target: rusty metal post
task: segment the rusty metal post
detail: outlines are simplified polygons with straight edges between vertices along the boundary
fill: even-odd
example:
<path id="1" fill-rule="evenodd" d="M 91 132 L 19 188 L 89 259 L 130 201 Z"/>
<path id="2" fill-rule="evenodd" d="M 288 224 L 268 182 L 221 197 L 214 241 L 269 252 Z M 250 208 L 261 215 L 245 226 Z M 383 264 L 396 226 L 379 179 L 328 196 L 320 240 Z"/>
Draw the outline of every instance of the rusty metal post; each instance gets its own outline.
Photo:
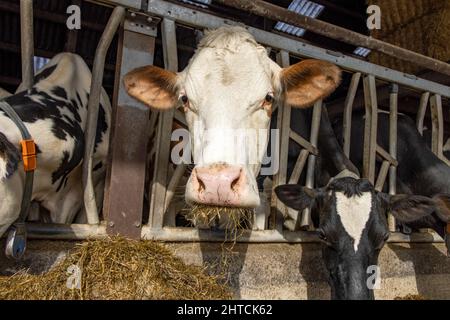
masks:
<path id="1" fill-rule="evenodd" d="M 21 37 L 21 51 L 22 73 L 22 82 L 16 92 L 18 92 L 29 89 L 33 86 L 34 72 L 34 49 L 33 16 L 33 0 L 20 0 L 20 15 Z"/>
<path id="2" fill-rule="evenodd" d="M 363 154 L 363 177 L 368 179 L 371 183 L 375 184 L 375 162 L 376 158 L 377 136 L 377 126 L 378 112 L 376 92 L 376 88 L 375 77 L 371 75 L 365 75 L 363 81 L 364 87 L 365 109 L 366 110 L 365 117 L 364 143 Z"/>
<path id="3" fill-rule="evenodd" d="M 172 108 L 161 113 L 158 125 L 156 139 L 156 152 L 153 181 L 152 182 L 152 190 L 150 202 L 149 223 L 150 228 L 159 229 L 163 227 L 164 216 L 166 205 L 166 198 L 168 178 L 168 171 L 170 151 L 170 145 L 172 129 L 172 124 L 175 110 Z M 165 18 L 162 22 L 161 28 L 164 59 L 166 69 L 174 72 L 178 72 L 177 44 L 176 39 L 176 26 L 175 21 Z"/>
<path id="4" fill-rule="evenodd" d="M 320 100 L 314 104 L 313 111 L 311 129 L 310 138 L 310 142 L 312 146 L 317 147 L 320 124 L 322 109 L 322 100 Z M 310 153 L 308 160 L 307 170 L 306 175 L 306 181 L 305 186 L 309 188 L 314 188 L 314 175 L 316 159 L 316 155 Z M 306 208 L 302 213 L 300 224 L 301 228 L 310 228 L 311 224 L 311 212 L 309 208 Z"/>
<path id="5" fill-rule="evenodd" d="M 397 159 L 397 130 L 398 108 L 398 84 L 392 84 L 390 89 L 390 103 L 389 126 L 389 153 L 392 158 Z M 389 195 L 396 195 L 396 182 L 397 167 L 391 163 L 389 167 Z M 390 232 L 394 232 L 396 228 L 396 223 L 395 219 L 392 214 L 388 213 L 388 224 Z"/>
<path id="6" fill-rule="evenodd" d="M 361 73 L 358 72 L 353 74 L 347 95 L 345 101 L 344 107 L 343 126 L 343 150 L 345 155 L 349 158 L 350 154 L 351 130 L 352 114 L 352 110 L 355 97 L 361 77 Z"/>
<path id="7" fill-rule="evenodd" d="M 124 87 L 122 79 L 125 74 L 135 68 L 153 64 L 156 33 L 147 23 L 142 29 L 135 28 L 137 17 L 132 15 L 126 17 L 119 36 L 113 104 L 112 129 L 110 141 L 110 159 L 107 171 L 103 211 L 107 224 L 106 230 L 108 234 L 119 234 L 128 238 L 139 239 L 141 235 L 141 229 L 145 187 L 147 148 L 149 127 L 153 125 L 157 117 L 152 117 L 153 122 L 149 120 L 149 108 L 128 95 Z M 141 17 L 140 23 L 145 24 L 147 19 Z"/>
<path id="8" fill-rule="evenodd" d="M 119 6 L 114 9 L 97 46 L 93 65 L 91 85 L 88 104 L 88 112 L 87 121 L 85 129 L 85 148 L 83 166 L 83 172 L 82 176 L 84 197 L 84 208 L 86 212 L 87 218 L 89 224 L 99 224 L 99 219 L 97 205 L 95 197 L 95 192 L 92 177 L 93 161 L 92 156 L 94 151 L 95 139 L 97 124 L 100 98 L 106 54 L 112 40 L 117 30 L 125 15 L 125 9 Z"/>

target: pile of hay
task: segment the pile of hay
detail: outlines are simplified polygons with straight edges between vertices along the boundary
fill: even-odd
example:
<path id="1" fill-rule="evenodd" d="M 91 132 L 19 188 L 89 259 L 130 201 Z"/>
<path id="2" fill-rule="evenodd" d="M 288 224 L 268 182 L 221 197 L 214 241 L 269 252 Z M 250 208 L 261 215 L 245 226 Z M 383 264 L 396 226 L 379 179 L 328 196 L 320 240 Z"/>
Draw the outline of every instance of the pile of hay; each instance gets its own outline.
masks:
<path id="1" fill-rule="evenodd" d="M 163 245 L 149 241 L 134 241 L 116 237 L 111 239 L 87 241 L 76 246 L 63 261 L 48 272 L 41 275 L 32 275 L 23 271 L 11 276 L 0 277 L 0 299 L 231 299 L 231 294 L 227 287 L 221 284 L 219 277 L 206 275 L 203 269 L 185 264 L 173 255 L 169 249 Z M 73 269 L 73 265 L 77 266 L 81 272 L 80 289 L 69 289 L 67 284 L 71 274 L 67 271 Z M 77 282 L 69 281 L 72 285 Z"/>
<path id="2" fill-rule="evenodd" d="M 439 60 L 446 61 L 450 61 L 450 48 L 448 44 L 450 40 L 450 1 L 446 0 L 398 0 L 394 1 L 390 0 L 369 0 L 366 2 L 370 5 L 374 4 L 380 6 L 381 12 L 381 30 L 371 30 L 371 36 L 407 49 L 413 51 L 426 55 Z M 368 58 L 371 62 L 409 73 L 416 73 L 422 69 L 416 65 L 378 52 L 372 52 Z"/>

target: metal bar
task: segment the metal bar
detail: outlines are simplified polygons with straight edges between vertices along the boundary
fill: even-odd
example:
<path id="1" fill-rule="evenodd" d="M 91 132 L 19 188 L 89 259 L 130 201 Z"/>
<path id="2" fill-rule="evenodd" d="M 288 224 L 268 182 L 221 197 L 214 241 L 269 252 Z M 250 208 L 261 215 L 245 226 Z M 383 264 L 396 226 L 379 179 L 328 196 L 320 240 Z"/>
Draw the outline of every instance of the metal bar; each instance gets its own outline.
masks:
<path id="1" fill-rule="evenodd" d="M 287 158 L 289 142 L 291 107 L 282 101 L 278 109 L 277 126 L 276 128 L 280 131 L 280 142 L 279 165 L 279 169 L 273 180 L 272 191 L 272 196 L 271 207 L 275 209 L 272 210 L 272 218 L 277 230 L 282 230 L 282 224 L 288 208 L 276 197 L 274 190 L 275 187 L 286 183 L 287 175 Z M 288 67 L 290 64 L 290 59 L 288 51 L 280 51 L 277 55 L 277 62 L 282 67 Z"/>
<path id="2" fill-rule="evenodd" d="M 182 178 L 187 167 L 187 165 L 185 164 L 179 164 L 176 168 L 169 182 L 167 189 L 165 200 L 164 208 L 164 212 L 166 212 L 172 200 L 175 193 L 175 191 L 179 184 L 180 179 Z"/>
<path id="3" fill-rule="evenodd" d="M 297 184 L 307 160 L 310 153 L 306 149 L 302 149 L 296 161 L 294 168 L 290 177 L 289 180 L 288 184 Z"/>
<path id="4" fill-rule="evenodd" d="M 20 15 L 21 37 L 21 51 L 22 73 L 22 82 L 16 92 L 18 92 L 29 89 L 33 86 L 34 72 L 34 53 L 33 18 L 33 0 L 20 0 Z"/>
<path id="5" fill-rule="evenodd" d="M 378 79 L 399 84 L 421 91 L 429 91 L 446 97 L 450 97 L 450 91 L 449 87 L 438 83 L 423 79 L 394 70 L 374 64 L 336 52 L 334 52 L 302 42 L 301 39 L 295 39 L 248 26 L 244 26 L 252 34 L 259 43 L 273 48 L 287 51 L 294 55 L 327 61 L 353 72 L 360 72 L 364 74 L 372 74 Z M 226 25 L 242 25 L 242 23 L 226 19 L 193 9 L 171 2 L 160 0 L 153 0 L 149 2 L 147 12 L 162 17 L 167 17 L 175 20 L 179 22 L 193 27 L 211 29 L 217 28 Z M 115 5 L 122 5 L 140 10 L 140 1 L 124 0 L 102 0 L 105 2 Z"/>
<path id="6" fill-rule="evenodd" d="M 338 26 L 293 12 L 279 6 L 259 0 L 216 0 L 217 2 L 273 20 L 280 21 L 306 29 L 318 34 L 328 37 L 354 45 L 363 47 L 378 51 L 395 58 L 414 63 L 414 64 L 443 74 L 450 75 L 450 65 L 446 63 L 426 56 L 391 44 Z"/>
<path id="7" fill-rule="evenodd" d="M 153 179 L 152 184 L 152 191 L 150 203 L 149 220 L 149 227 L 158 229 L 163 227 L 167 187 L 168 171 L 170 151 L 170 139 L 174 114 L 175 110 L 173 108 L 162 112 L 161 111 L 156 139 L 156 153 Z M 174 72 L 178 71 L 177 45 L 176 38 L 176 26 L 175 21 L 166 18 L 162 21 L 161 26 L 163 49 L 164 61 L 166 69 Z"/>
<path id="8" fill-rule="evenodd" d="M 92 176 L 93 161 L 92 157 L 94 149 L 100 99 L 100 95 L 102 90 L 102 83 L 105 60 L 107 51 L 114 36 L 120 24 L 123 20 L 125 15 L 125 9 L 122 7 L 116 7 L 113 11 L 97 46 L 92 72 L 92 77 L 88 105 L 88 112 L 85 133 L 85 148 L 83 166 L 83 172 L 82 176 L 84 197 L 84 206 L 87 216 L 88 224 L 98 224 L 99 220 Z"/>
<path id="9" fill-rule="evenodd" d="M 350 156 L 351 131 L 352 115 L 352 110 L 354 101 L 360 80 L 362 74 L 358 72 L 353 74 L 347 95 L 345 101 L 344 105 L 343 128 L 343 150 L 345 155 L 349 158 Z"/>
<path id="10" fill-rule="evenodd" d="M 416 126 L 418 130 L 421 135 L 423 134 L 424 124 L 424 120 L 430 95 L 430 92 L 424 92 L 421 96 L 419 107 L 417 114 L 416 121 Z"/>
<path id="11" fill-rule="evenodd" d="M 390 165 L 388 161 L 383 161 L 375 184 L 375 190 L 382 192 L 383 187 L 386 180 Z"/>
<path id="12" fill-rule="evenodd" d="M 96 225 L 78 224 L 64 225 L 66 224 L 39 224 L 29 223 L 27 225 L 28 237 L 32 239 L 75 240 L 93 239 L 104 238 L 107 236 L 105 224 Z M 141 239 L 174 242 L 223 242 L 226 238 L 224 233 L 216 231 L 181 228 L 170 228 L 154 229 L 144 226 L 141 233 Z M 308 231 L 286 231 L 280 232 L 276 230 L 264 230 L 258 231 L 244 230 L 242 235 L 235 240 L 240 243 L 319 243 L 320 241 L 316 233 Z M 414 233 L 410 235 L 395 232 L 390 235 L 388 242 L 393 243 L 442 243 L 443 239 L 434 232 L 430 233 Z"/>
<path id="13" fill-rule="evenodd" d="M 371 183 L 375 183 L 375 163 L 376 157 L 377 135 L 377 118 L 378 118 L 375 77 L 371 75 L 364 76 L 363 85 L 364 83 L 365 108 L 366 109 L 365 116 L 364 144 L 363 157 L 363 177 L 368 179 Z"/>
<path id="14" fill-rule="evenodd" d="M 292 130 L 290 130 L 289 137 L 297 143 L 302 147 L 308 151 L 308 152 L 317 156 L 318 154 L 318 149 L 315 147 L 307 140 Z"/>
<path id="15" fill-rule="evenodd" d="M 397 157 L 397 142 L 398 138 L 397 134 L 398 106 L 398 85 L 392 83 L 390 90 L 390 103 L 389 126 L 389 154 L 395 161 Z M 396 195 L 396 187 L 397 179 L 396 181 L 397 168 L 398 162 L 396 166 L 391 162 L 389 169 L 389 195 Z M 393 232 L 396 230 L 396 222 L 394 216 L 388 212 L 388 226 L 390 231 Z"/>
<path id="16" fill-rule="evenodd" d="M 440 95 L 432 95 L 430 101 L 430 106 L 432 118 L 432 152 L 436 154 L 441 159 L 443 152 L 443 132 L 444 134 L 443 126 L 443 122 L 442 103 Z"/>
<path id="17" fill-rule="evenodd" d="M 392 157 L 390 153 L 389 153 L 380 146 L 377 143 L 376 149 L 376 153 L 380 156 L 385 160 L 386 160 L 391 163 L 390 164 L 394 166 L 398 166 L 398 161 L 394 158 Z"/>
<path id="18" fill-rule="evenodd" d="M 315 147 L 317 147 L 320 124 L 322 110 L 322 100 L 318 100 L 314 105 L 313 109 L 311 129 L 310 138 L 310 143 Z M 310 154 L 308 158 L 307 170 L 306 175 L 306 181 L 305 186 L 309 188 L 314 188 L 314 175 L 316 159 L 316 155 Z M 300 224 L 301 228 L 309 228 L 311 225 L 311 212 L 309 208 L 306 208 L 302 213 Z"/>

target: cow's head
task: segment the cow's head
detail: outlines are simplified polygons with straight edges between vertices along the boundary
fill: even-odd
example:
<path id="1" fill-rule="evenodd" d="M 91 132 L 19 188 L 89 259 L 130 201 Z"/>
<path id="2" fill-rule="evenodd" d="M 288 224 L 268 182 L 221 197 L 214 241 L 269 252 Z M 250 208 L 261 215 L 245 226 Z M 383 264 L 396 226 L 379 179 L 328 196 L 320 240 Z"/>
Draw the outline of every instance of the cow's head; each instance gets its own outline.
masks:
<path id="1" fill-rule="evenodd" d="M 238 27 L 224 27 L 207 33 L 200 43 L 198 49 L 187 67 L 181 73 L 175 73 L 153 66 L 147 66 L 136 69 L 127 74 L 124 79 L 125 87 L 129 94 L 153 108 L 161 110 L 182 106 L 185 113 L 191 136 L 191 146 L 195 165 L 186 187 L 185 197 L 187 202 L 217 206 L 256 208 L 259 204 L 259 195 L 255 178 L 259 171 L 268 140 L 268 130 L 272 109 L 276 103 L 282 100 L 295 107 L 304 108 L 310 106 L 316 101 L 329 95 L 337 86 L 340 80 L 340 70 L 332 64 L 315 60 L 306 60 L 286 68 L 281 68 L 268 57 L 266 49 L 257 43 L 245 29 Z"/>
<path id="2" fill-rule="evenodd" d="M 389 211 L 400 222 L 409 223 L 434 219 L 430 216 L 435 212 L 442 216 L 450 217 L 446 204 L 448 198 L 442 195 L 432 199 L 423 196 L 413 195 L 396 195 L 392 196 L 376 191 L 368 180 L 347 177 L 336 179 L 330 182 L 327 187 L 316 189 L 311 189 L 297 185 L 286 185 L 278 186 L 275 191 L 279 199 L 288 206 L 299 211 L 309 207 L 318 218 L 317 230 L 323 245 L 322 255 L 326 267 L 329 272 L 329 281 L 331 288 L 332 299 L 374 299 L 372 278 L 377 264 L 379 253 L 390 235 L 387 223 L 386 215 Z"/>

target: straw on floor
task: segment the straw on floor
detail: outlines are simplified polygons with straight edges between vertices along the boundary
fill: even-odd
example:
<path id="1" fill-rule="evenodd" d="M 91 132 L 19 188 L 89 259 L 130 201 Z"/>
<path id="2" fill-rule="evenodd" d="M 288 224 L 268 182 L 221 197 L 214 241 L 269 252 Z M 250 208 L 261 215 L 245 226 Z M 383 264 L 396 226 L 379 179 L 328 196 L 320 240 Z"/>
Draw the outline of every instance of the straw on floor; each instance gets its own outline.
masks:
<path id="1" fill-rule="evenodd" d="M 78 244 L 61 263 L 57 265 L 48 272 L 40 275 L 29 274 L 23 271 L 11 276 L 0 277 L 0 299 L 231 299 L 231 294 L 228 288 L 222 284 L 220 277 L 207 275 L 202 268 L 185 264 L 178 258 L 164 245 L 149 241 L 136 241 L 116 237 L 103 240 L 91 240 Z M 68 271 L 71 266 L 77 266 L 81 272 L 80 288 L 69 289 L 67 285 L 70 275 Z"/>

